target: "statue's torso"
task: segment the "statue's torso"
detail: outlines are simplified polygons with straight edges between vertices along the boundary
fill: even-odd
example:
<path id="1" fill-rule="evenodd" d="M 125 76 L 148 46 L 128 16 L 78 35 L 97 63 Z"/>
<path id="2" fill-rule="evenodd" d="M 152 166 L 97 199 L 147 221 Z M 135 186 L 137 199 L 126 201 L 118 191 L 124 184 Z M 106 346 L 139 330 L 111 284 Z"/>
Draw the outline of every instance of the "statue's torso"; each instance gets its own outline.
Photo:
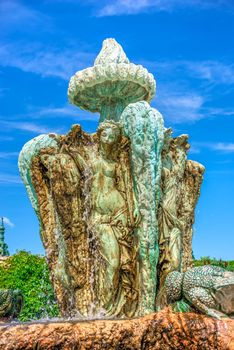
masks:
<path id="1" fill-rule="evenodd" d="M 106 161 L 100 157 L 92 162 L 92 170 L 93 176 L 91 192 L 92 204 L 93 209 L 101 214 L 105 214 L 112 215 L 125 206 L 125 200 L 120 192 L 117 187 L 116 176 L 116 168 L 117 164 L 113 161 Z"/>

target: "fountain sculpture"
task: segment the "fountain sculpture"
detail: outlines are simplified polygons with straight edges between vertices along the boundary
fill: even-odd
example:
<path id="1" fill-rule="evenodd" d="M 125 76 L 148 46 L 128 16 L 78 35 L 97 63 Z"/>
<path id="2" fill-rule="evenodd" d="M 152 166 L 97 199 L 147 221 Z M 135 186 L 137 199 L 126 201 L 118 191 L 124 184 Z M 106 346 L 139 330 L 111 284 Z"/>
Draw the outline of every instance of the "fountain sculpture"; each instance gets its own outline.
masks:
<path id="1" fill-rule="evenodd" d="M 19 156 L 19 169 L 33 207 L 39 219 L 41 236 L 44 246 L 54 288 L 62 316 L 117 318 L 127 319 L 142 316 L 146 323 L 150 320 L 156 324 L 161 316 L 145 316 L 163 308 L 166 295 L 173 301 L 184 298 L 191 308 L 199 305 L 200 293 L 194 294 L 196 276 L 199 275 L 200 291 L 208 279 L 212 280 L 215 271 L 211 268 L 204 273 L 193 273 L 192 264 L 192 239 L 195 207 L 199 196 L 204 170 L 202 165 L 186 158 L 189 147 L 187 134 L 173 138 L 171 129 L 165 128 L 163 118 L 160 113 L 149 105 L 155 94 L 156 84 L 153 75 L 140 65 L 130 63 L 121 46 L 113 39 L 107 39 L 95 61 L 94 66 L 78 72 L 71 78 L 68 91 L 69 102 L 91 112 L 100 112 L 99 126 L 95 133 L 89 134 L 83 131 L 80 125 L 74 125 L 66 135 L 49 134 L 41 135 L 26 143 Z M 179 282 L 191 271 L 191 288 L 181 283 L 174 285 L 175 275 Z M 233 275 L 231 272 L 224 281 L 229 287 L 229 297 L 233 292 Z M 133 325 L 134 321 L 125 320 L 125 325 Z M 196 307 L 205 314 L 208 309 Z M 220 316 L 209 309 L 209 315 Z M 169 350 L 174 347 L 161 347 Z M 96 349 L 95 345 L 90 345 L 92 349 Z M 164 340 L 157 341 L 162 345 Z"/>
<path id="2" fill-rule="evenodd" d="M 68 91 L 69 102 L 92 112 L 100 112 L 100 122 L 96 134 L 86 134 L 79 125 L 74 125 L 67 135 L 41 135 L 30 141 L 23 147 L 19 159 L 19 168 L 33 206 L 39 218 L 42 240 L 44 245 L 53 283 L 61 311 L 66 316 L 73 314 L 86 316 L 101 313 L 106 316 L 130 317 L 142 315 L 154 312 L 157 292 L 163 285 L 167 274 L 174 270 L 185 271 L 192 263 L 192 225 L 194 221 L 194 210 L 199 194 L 204 167 L 198 163 L 187 160 L 188 138 L 186 134 L 173 139 L 171 129 L 165 129 L 162 115 L 148 104 L 155 94 L 156 84 L 153 76 L 142 66 L 130 63 L 120 45 L 113 39 L 107 39 L 93 66 L 77 73 L 71 78 Z"/>

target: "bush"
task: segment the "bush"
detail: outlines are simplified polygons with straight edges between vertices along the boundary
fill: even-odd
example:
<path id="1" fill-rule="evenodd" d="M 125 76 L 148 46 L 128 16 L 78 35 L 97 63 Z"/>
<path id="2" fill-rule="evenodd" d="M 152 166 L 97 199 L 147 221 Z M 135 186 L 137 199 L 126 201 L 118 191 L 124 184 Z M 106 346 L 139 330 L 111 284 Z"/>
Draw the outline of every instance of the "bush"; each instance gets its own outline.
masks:
<path id="1" fill-rule="evenodd" d="M 22 291 L 24 298 L 24 305 L 19 318 L 22 321 L 26 321 L 34 319 L 49 318 L 59 316 L 59 312 L 57 304 L 55 300 L 54 293 L 49 278 L 49 272 L 45 257 L 38 255 L 34 255 L 25 251 L 19 251 L 8 259 L 6 263 L 0 266 L 0 289 L 18 289 Z"/>
<path id="2" fill-rule="evenodd" d="M 208 257 L 202 257 L 202 258 L 198 260 L 194 260 L 194 266 L 212 265 L 221 267 L 226 269 L 229 271 L 234 271 L 234 260 L 229 261 L 225 261 L 221 259 L 217 259 Z"/>

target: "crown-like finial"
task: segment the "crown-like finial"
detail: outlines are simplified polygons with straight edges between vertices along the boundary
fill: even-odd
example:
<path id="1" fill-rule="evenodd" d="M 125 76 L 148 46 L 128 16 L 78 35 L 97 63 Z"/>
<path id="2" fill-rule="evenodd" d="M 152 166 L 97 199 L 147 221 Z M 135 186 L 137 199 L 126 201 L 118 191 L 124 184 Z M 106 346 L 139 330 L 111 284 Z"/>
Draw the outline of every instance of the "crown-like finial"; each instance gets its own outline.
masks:
<path id="1" fill-rule="evenodd" d="M 106 39 L 103 41 L 102 48 L 96 59 L 94 63 L 94 67 L 96 65 L 104 65 L 114 63 L 118 64 L 120 63 L 124 63 L 129 64 L 130 62 L 122 48 L 115 39 L 111 38 L 110 39 Z"/>
<path id="2" fill-rule="evenodd" d="M 143 66 L 130 63 L 122 47 L 114 38 L 103 40 L 102 48 L 95 61 L 94 66 L 77 72 L 70 80 L 68 92 L 69 101 L 83 109 L 100 113 L 100 121 L 107 119 L 111 119 L 115 121 L 119 121 L 121 113 L 128 104 L 144 100 L 148 102 L 153 98 L 156 88 L 156 83 L 154 77 Z"/>

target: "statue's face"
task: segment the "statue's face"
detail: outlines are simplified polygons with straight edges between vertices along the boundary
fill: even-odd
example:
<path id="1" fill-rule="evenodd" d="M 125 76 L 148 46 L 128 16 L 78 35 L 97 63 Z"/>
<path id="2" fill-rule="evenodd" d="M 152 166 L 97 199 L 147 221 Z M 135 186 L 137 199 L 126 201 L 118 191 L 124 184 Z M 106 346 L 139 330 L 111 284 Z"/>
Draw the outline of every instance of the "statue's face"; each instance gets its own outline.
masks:
<path id="1" fill-rule="evenodd" d="M 109 145 L 113 144 L 117 141 L 118 133 L 116 129 L 111 127 L 107 127 L 101 132 L 100 137 L 100 142 L 104 144 L 109 144 Z"/>

